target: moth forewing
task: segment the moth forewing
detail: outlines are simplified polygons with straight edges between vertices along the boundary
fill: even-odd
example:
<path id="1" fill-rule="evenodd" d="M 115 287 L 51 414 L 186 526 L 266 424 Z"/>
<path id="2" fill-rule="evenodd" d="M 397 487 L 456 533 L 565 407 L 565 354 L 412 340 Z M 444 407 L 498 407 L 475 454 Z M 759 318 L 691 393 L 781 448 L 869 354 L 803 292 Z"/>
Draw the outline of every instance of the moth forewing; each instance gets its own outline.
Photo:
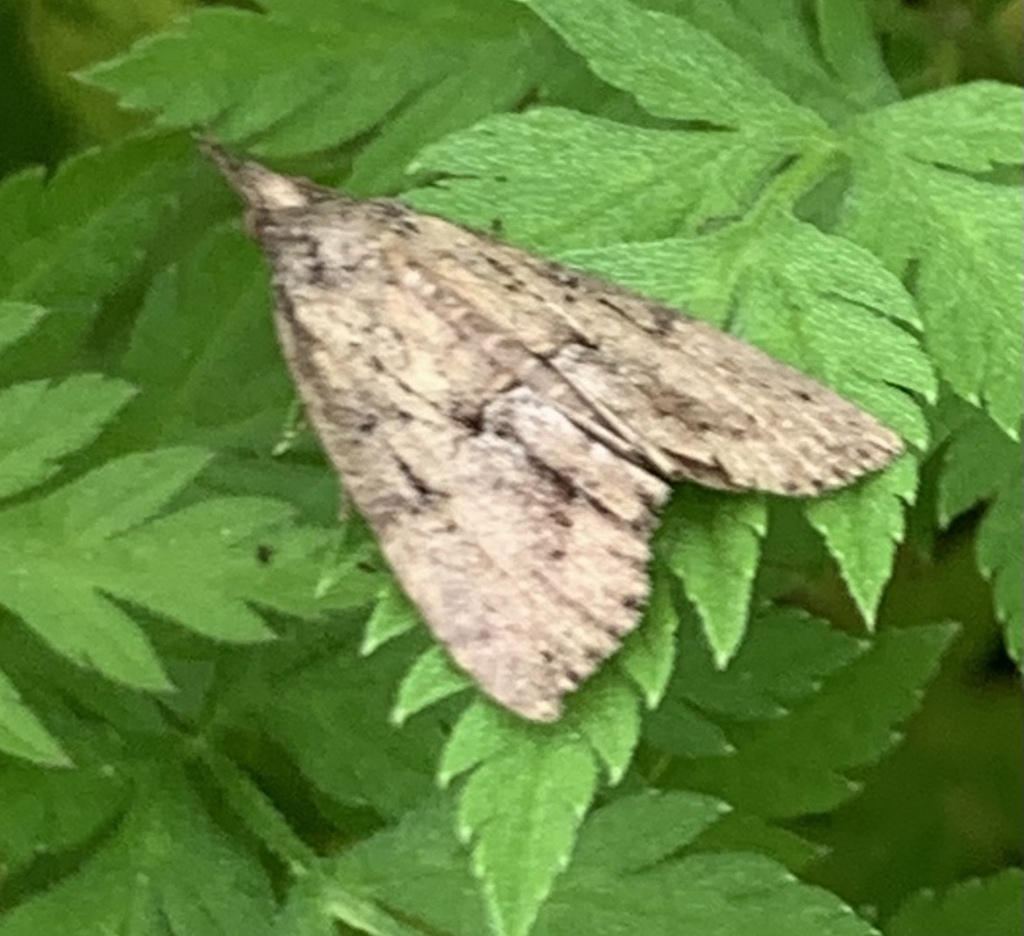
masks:
<path id="1" fill-rule="evenodd" d="M 276 295 L 275 316 L 284 356 L 324 448 L 353 501 L 376 534 L 385 557 L 434 634 L 487 694 L 528 720 L 558 719 L 563 697 L 596 669 L 637 624 L 648 593 L 649 534 L 671 481 L 688 480 L 719 488 L 806 496 L 835 488 L 883 466 L 902 449 L 897 435 L 826 387 L 727 334 L 613 285 L 547 261 L 389 200 L 354 200 L 207 148 L 247 204 L 249 225 L 271 264 Z"/>

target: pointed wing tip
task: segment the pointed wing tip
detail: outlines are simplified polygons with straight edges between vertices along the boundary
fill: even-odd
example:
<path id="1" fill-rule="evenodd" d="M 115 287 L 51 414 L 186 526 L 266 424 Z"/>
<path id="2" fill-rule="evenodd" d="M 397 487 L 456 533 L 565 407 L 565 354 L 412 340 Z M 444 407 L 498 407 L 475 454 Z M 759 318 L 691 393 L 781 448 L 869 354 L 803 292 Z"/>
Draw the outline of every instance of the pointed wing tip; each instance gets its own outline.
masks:
<path id="1" fill-rule="evenodd" d="M 879 422 L 876 431 L 861 441 L 856 450 L 856 457 L 852 464 L 839 467 L 826 477 L 819 479 L 820 489 L 806 492 L 812 496 L 834 492 L 856 483 L 867 477 L 885 469 L 905 451 L 903 440 L 894 432 Z"/>
<path id="2" fill-rule="evenodd" d="M 882 449 L 879 459 L 880 461 L 879 468 L 884 468 L 902 455 L 906 451 L 906 447 L 902 438 L 893 431 L 886 429 L 886 433 L 882 443 Z"/>
<path id="3" fill-rule="evenodd" d="M 904 453 L 906 447 L 900 435 L 875 418 L 871 417 L 874 423 L 874 432 L 870 433 L 865 441 L 868 451 L 865 461 L 865 472 L 873 472 L 883 469 Z"/>
<path id="4" fill-rule="evenodd" d="M 839 491 L 883 470 L 904 453 L 905 445 L 900 436 L 874 416 L 839 397 L 848 417 L 844 422 L 842 431 L 821 454 L 821 460 L 812 460 L 802 480 L 789 484 L 783 483 L 780 490 L 769 491 L 787 496 L 815 497 Z M 841 439 L 842 444 L 837 446 L 833 443 Z"/>
<path id="5" fill-rule="evenodd" d="M 710 487 L 734 491 L 759 491 L 788 498 L 818 498 L 857 484 L 867 477 L 883 470 L 904 453 L 905 447 L 901 438 L 885 426 L 872 420 L 872 426 L 860 425 L 861 435 L 848 434 L 841 446 L 833 444 L 780 462 L 773 458 L 755 460 L 752 464 L 731 465 L 723 477 L 704 478 L 698 481 Z"/>

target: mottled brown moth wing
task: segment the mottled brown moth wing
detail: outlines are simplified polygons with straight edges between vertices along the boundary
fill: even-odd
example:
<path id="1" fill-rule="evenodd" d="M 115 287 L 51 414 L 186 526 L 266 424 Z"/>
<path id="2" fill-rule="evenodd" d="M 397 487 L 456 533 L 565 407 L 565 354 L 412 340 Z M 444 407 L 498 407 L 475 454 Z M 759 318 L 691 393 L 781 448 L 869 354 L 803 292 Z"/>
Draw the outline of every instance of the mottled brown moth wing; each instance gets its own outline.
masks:
<path id="1" fill-rule="evenodd" d="M 889 463 L 903 448 L 899 437 L 874 418 L 818 382 L 745 343 L 706 324 L 596 278 L 494 242 L 439 219 L 415 215 L 427 243 L 445 243 L 449 249 L 417 256 L 418 263 L 430 263 L 432 279 L 443 288 L 477 300 L 487 320 L 479 323 L 479 334 L 491 336 L 491 348 L 500 345 L 503 362 L 513 358 L 518 378 L 575 422 L 621 455 L 667 480 L 691 480 L 710 487 L 731 490 L 758 490 L 790 496 L 814 495 L 842 486 Z"/>
<path id="2" fill-rule="evenodd" d="M 896 435 L 825 387 L 743 343 L 643 298 L 387 200 L 356 201 L 250 163 L 236 163 L 214 147 L 210 153 L 249 206 L 248 222 L 273 267 L 278 335 L 310 418 L 354 502 L 371 525 L 392 568 L 434 633 L 488 694 L 528 719 L 553 720 L 560 715 L 563 695 L 592 673 L 636 624 L 647 595 L 648 536 L 670 480 L 686 479 L 721 488 L 809 494 L 836 487 L 885 464 L 901 449 Z"/>

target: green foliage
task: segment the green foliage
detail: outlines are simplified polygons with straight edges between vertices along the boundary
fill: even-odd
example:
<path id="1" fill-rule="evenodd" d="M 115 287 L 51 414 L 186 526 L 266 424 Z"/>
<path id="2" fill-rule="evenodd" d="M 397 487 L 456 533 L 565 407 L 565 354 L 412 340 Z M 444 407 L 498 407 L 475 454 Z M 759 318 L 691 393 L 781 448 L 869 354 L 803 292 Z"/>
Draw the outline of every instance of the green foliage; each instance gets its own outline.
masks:
<path id="1" fill-rule="evenodd" d="M 1024 565 L 1024 553 L 1019 522 L 1024 509 L 1020 479 L 1024 470 L 1021 449 L 996 428 L 990 419 L 974 414 L 958 430 L 946 450 L 939 492 L 940 520 L 945 523 L 967 510 L 987 501 L 989 505 L 979 526 L 976 547 L 979 569 L 993 582 L 993 599 L 997 613 L 1004 624 L 1006 648 L 1015 661 L 1021 663 L 1024 611 L 1018 573 Z"/>
<path id="2" fill-rule="evenodd" d="M 532 932 L 546 936 L 574 936 L 579 933 L 635 932 L 639 924 L 652 936 L 672 936 L 679 933 L 802 932 L 831 936 L 868 936 L 874 931 L 868 923 L 855 917 L 835 896 L 797 881 L 781 864 L 756 854 L 702 852 L 684 853 L 725 811 L 723 804 L 697 793 L 672 792 L 640 794 L 619 799 L 594 812 L 582 826 L 572 867 L 559 879 Z M 470 936 L 486 931 L 484 911 L 467 875 L 450 872 L 459 859 L 447 830 L 452 818 L 432 804 L 407 818 L 401 825 L 358 846 L 336 863 L 332 872 L 343 884 L 347 905 L 338 916 L 350 924 L 378 934 L 449 933 Z M 383 925 L 367 925 L 366 904 L 389 915 Z M 408 841 L 418 842 L 417 863 L 410 866 Z"/>
<path id="3" fill-rule="evenodd" d="M 841 936 L 875 931 L 848 903 L 886 908 L 885 933 L 1009 932 L 1022 880 L 950 837 L 928 841 L 938 857 L 916 880 L 884 873 L 866 890 L 854 872 L 879 850 L 829 838 L 828 822 L 884 782 L 888 754 L 921 752 L 902 727 L 944 685 L 970 683 L 992 651 L 983 604 L 990 601 L 1011 659 L 1021 662 L 1020 186 L 1019 88 L 983 81 L 905 96 L 907 72 L 882 54 L 865 4 L 818 2 L 809 18 L 784 1 L 600 0 L 263 0 L 261 10 L 203 7 L 82 77 L 153 120 L 150 132 L 70 158 L 52 177 L 30 168 L 0 181 L 0 834 L 0 936 L 64 931 L 153 933 L 422 934 L 802 933 Z M 285 169 L 299 167 L 361 194 L 406 191 L 410 203 L 585 267 L 704 317 L 826 382 L 900 431 L 909 451 L 881 476 L 813 503 L 677 489 L 656 535 L 646 619 L 554 725 L 529 725 L 490 704 L 429 640 L 358 516 L 336 523 L 336 484 L 309 434 L 273 455 L 293 396 L 273 338 L 266 270 L 235 222 L 236 208 L 182 131 L 196 127 Z M 941 561 L 963 542 L 990 589 L 966 610 Z M 1006 805 L 983 854 L 1017 848 L 1021 815 Z M 976 761 L 1018 778 L 1020 763 L 1008 740 Z M 880 841 L 906 817 L 895 800 L 871 830 Z M 847 876 L 820 870 L 823 841 Z M 948 652 L 959 631 L 976 654 Z"/>
<path id="4" fill-rule="evenodd" d="M 706 626 L 705 633 L 720 665 L 726 665 L 741 643 L 746 629 L 751 591 L 760 553 L 760 542 L 767 529 L 767 508 L 762 497 L 732 497 L 695 488 L 681 490 L 666 510 L 664 516 L 665 533 L 659 555 L 679 577 L 690 599 L 699 609 Z M 728 581 L 729 587 L 721 588 L 723 580 Z"/>
<path id="5" fill-rule="evenodd" d="M 464 0 L 457 10 L 406 0 L 391 4 L 333 3 L 267 2 L 265 17 L 230 8 L 207 9 L 183 20 L 180 28 L 145 41 L 124 57 L 88 70 L 89 82 L 119 95 L 124 105 L 155 112 L 159 125 L 186 128 L 214 123 L 223 142 L 244 141 L 252 154 L 268 157 L 332 148 L 366 133 L 373 137 L 353 154 L 348 184 L 358 192 L 402 187 L 405 165 L 426 142 L 492 112 L 506 110 L 549 83 L 566 81 L 557 70 L 571 64 L 560 51 L 557 41 L 537 20 L 511 3 Z"/>
<path id="6" fill-rule="evenodd" d="M 5 914 L 3 931 L 28 936 L 65 931 L 71 915 L 81 932 L 171 932 L 176 933 L 243 932 L 261 936 L 272 932 L 273 898 L 269 880 L 253 852 L 222 834 L 199 798 L 181 766 L 163 758 L 133 770 L 134 802 L 98 851 L 58 885 Z M 220 868 L 230 868 L 229 874 L 217 873 Z"/>
<path id="7" fill-rule="evenodd" d="M 1024 898 L 1024 875 L 1017 869 L 1009 869 L 984 880 L 973 879 L 960 883 L 941 896 L 926 892 L 914 894 L 892 919 L 886 931 L 887 936 L 954 936 L 969 932 L 974 936 L 1002 936 L 1020 931 L 1019 909 Z"/>

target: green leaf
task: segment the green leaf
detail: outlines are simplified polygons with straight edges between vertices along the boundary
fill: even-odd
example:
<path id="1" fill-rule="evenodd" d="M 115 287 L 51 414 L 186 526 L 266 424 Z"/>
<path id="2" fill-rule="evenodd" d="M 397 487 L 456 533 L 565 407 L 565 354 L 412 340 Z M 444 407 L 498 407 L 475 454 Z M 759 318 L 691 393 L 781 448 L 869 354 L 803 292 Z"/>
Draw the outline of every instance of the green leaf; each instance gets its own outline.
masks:
<path id="1" fill-rule="evenodd" d="M 436 645 L 420 656 L 400 684 L 398 695 L 391 717 L 396 724 L 401 725 L 411 716 L 445 698 L 465 690 L 473 683 L 466 674 L 457 668 L 443 647 Z"/>
<path id="2" fill-rule="evenodd" d="M 695 27 L 685 19 L 646 10 L 618 0 L 527 0 L 528 5 L 556 29 L 567 43 L 586 58 L 592 69 L 603 79 L 632 93 L 649 113 L 662 117 L 705 120 L 720 125 L 794 134 L 828 134 L 824 123 L 812 112 L 799 107 L 709 33 Z"/>
<path id="3" fill-rule="evenodd" d="M 736 852 L 678 854 L 723 813 L 722 803 L 691 792 L 625 797 L 590 815 L 582 829 L 577 857 L 556 886 L 531 933 L 535 936 L 570 936 L 641 932 L 646 936 L 674 936 L 686 932 L 813 933 L 822 936 L 869 936 L 875 931 L 830 893 L 799 882 L 786 868 L 761 856 Z M 333 866 L 338 896 L 330 902 L 338 917 L 371 933 L 412 934 L 442 932 L 460 936 L 481 936 L 486 930 L 479 899 L 463 869 L 463 860 L 443 833 L 448 812 L 433 805 L 414 813 L 399 826 L 358 845 Z M 388 916 L 367 927 L 365 913 L 351 909 L 357 902 L 360 909 L 370 906 Z"/>
<path id="4" fill-rule="evenodd" d="M 940 895 L 931 890 L 919 892 L 912 896 L 887 923 L 884 931 L 887 936 L 961 936 L 966 933 L 976 936 L 1015 936 L 1020 930 L 1020 910 L 1024 896 L 1024 875 L 1018 868 L 1010 868 L 987 877 L 962 881 Z"/>
<path id="5" fill-rule="evenodd" d="M 265 157 L 333 149 L 364 134 L 374 134 L 355 159 L 351 183 L 358 192 L 401 187 L 405 165 L 422 144 L 498 110 L 510 109 L 565 63 L 566 55 L 537 20 L 511 4 L 464 2 L 451 9 L 401 0 L 396 11 L 376 4 L 323 4 L 298 12 L 290 5 L 268 4 L 265 16 L 230 8 L 196 10 L 169 32 L 143 40 L 123 57 L 89 68 L 84 76 L 89 82 L 118 95 L 123 107 L 155 111 L 159 124 L 176 127 L 209 126 L 223 142 L 248 142 L 250 153 Z"/>
<path id="6" fill-rule="evenodd" d="M 143 260 L 159 247 L 158 238 L 175 208 L 189 162 L 190 141 L 180 137 L 135 138 L 110 147 L 73 156 L 47 179 L 41 169 L 27 169 L 0 182 L 0 217 L 5 218 L 0 233 L 0 294 L 11 300 L 46 306 L 50 314 L 3 357 L 6 380 L 56 376 L 94 367 L 94 322 L 101 300 L 117 298 L 143 267 Z"/>
<path id="7" fill-rule="evenodd" d="M 222 936 L 230 931 L 269 936 L 274 903 L 270 882 L 257 860 L 214 823 L 177 764 L 135 764 L 136 799 L 124 823 L 74 871 L 6 913 L 0 922 L 2 936 L 37 936 L 41 933 L 59 933 L 67 929 L 69 908 L 73 907 L 75 924 L 83 933 L 165 933 L 169 936 Z"/>
<path id="8" fill-rule="evenodd" d="M 343 853 L 323 870 L 326 883 L 316 882 L 307 902 L 319 908 L 322 920 L 339 919 L 361 931 L 384 936 L 421 936 L 432 932 L 466 936 L 489 936 L 496 931 L 488 925 L 487 913 L 478 882 L 471 874 L 469 856 L 452 834 L 454 810 L 449 802 L 430 801 L 407 813 L 395 827 L 380 832 Z M 334 931 L 326 929 L 313 931 L 319 934 Z"/>
<path id="9" fill-rule="evenodd" d="M 1021 529 L 1021 518 L 1024 513 L 1020 480 L 1024 467 L 1020 444 L 1012 441 L 988 419 L 978 416 L 957 429 L 946 451 L 939 480 L 938 505 L 940 523 L 947 524 L 956 516 L 984 501 L 990 502 L 978 529 L 976 547 L 978 566 L 984 576 L 992 582 L 996 613 L 1004 626 L 1007 651 L 1016 662 L 1021 663 L 1024 622 L 1024 602 L 1019 585 L 1019 572 L 1024 564 L 1024 536 Z"/>
<path id="10" fill-rule="evenodd" d="M 41 306 L 31 303 L 0 301 L 0 352 L 5 346 L 14 344 L 23 337 L 31 332 L 47 313 L 46 309 Z"/>
<path id="11" fill-rule="evenodd" d="M 190 483 L 205 467 L 211 456 L 202 450 L 181 448 L 133 455 L 108 463 L 45 497 L 33 513 L 56 526 L 55 519 L 60 518 L 61 531 L 85 550 L 93 549 L 151 519 Z"/>
<path id="12" fill-rule="evenodd" d="M 841 207 L 840 231 L 876 253 L 898 276 L 913 266 L 926 344 L 942 377 L 965 399 L 984 408 L 1007 433 L 1017 436 L 1023 409 L 1018 379 L 1024 364 L 1019 325 L 1022 257 L 1018 223 L 1023 210 L 1021 191 L 963 175 L 946 166 L 981 167 L 1000 160 L 1020 161 L 1020 141 L 1007 116 L 1019 110 L 1019 90 L 989 83 L 941 91 L 883 109 L 851 123 L 847 150 L 851 159 L 851 187 Z M 964 314 L 963 309 L 979 310 L 977 314 Z"/>
<path id="13" fill-rule="evenodd" d="M 887 70 L 884 58 L 872 30 L 873 25 L 868 8 L 864 3 L 851 3 L 844 0 L 826 0 L 815 5 L 821 53 L 840 83 L 863 105 L 886 103 L 898 97 L 898 90 Z M 793 14 L 799 16 L 797 10 L 793 8 Z"/>
<path id="14" fill-rule="evenodd" d="M 0 543 L 0 553 L 5 554 L 0 573 L 0 601 L 17 614 L 56 650 L 79 664 L 98 669 L 110 678 L 154 691 L 172 688 L 140 627 L 117 606 L 99 593 L 93 573 L 95 547 L 104 537 L 103 506 L 120 507 L 121 482 L 134 473 L 115 465 L 62 488 L 45 498 L 2 511 L 4 536 Z M 143 483 L 138 509 L 143 513 L 185 484 L 202 466 L 192 453 L 182 453 L 184 458 L 156 468 L 157 474 L 168 468 L 162 497 L 160 487 L 150 496 Z M 112 519 L 110 530 L 113 534 L 137 517 L 130 497 L 125 504 L 124 520 Z M 95 538 L 91 527 L 98 521 L 99 525 Z M 39 536 L 42 531 L 51 531 L 51 538 Z"/>
<path id="15" fill-rule="evenodd" d="M 465 780 L 459 796 L 458 825 L 461 839 L 472 842 L 473 871 L 481 880 L 494 930 L 503 936 L 526 936 L 558 873 L 567 866 L 579 824 L 595 794 L 599 775 L 593 752 L 583 740 L 562 726 L 531 725 L 490 704 L 476 703 L 455 727 L 442 763 L 442 777 L 450 777 L 458 770 L 473 769 Z"/>
<path id="16" fill-rule="evenodd" d="M 559 885 L 540 917 L 534 936 L 568 936 L 580 933 L 632 932 L 641 920 L 644 934 L 659 936 L 708 931 L 709 919 L 717 932 L 783 932 L 868 936 L 874 931 L 831 894 L 802 884 L 784 867 L 759 855 L 739 853 L 679 854 L 680 850 L 724 812 L 724 804 L 692 792 L 626 798 L 605 806 L 590 818 L 581 833 L 578 857 Z"/>
<path id="17" fill-rule="evenodd" d="M 801 883 L 786 867 L 761 856 L 746 853 L 692 854 L 639 874 L 613 875 L 582 868 L 553 896 L 534 931 L 534 936 L 577 936 L 580 932 L 601 933 L 632 932 L 637 920 L 643 920 L 644 936 L 674 936 L 688 932 L 709 932 L 708 921 L 713 921 L 714 931 L 722 933 L 813 933 L 817 936 L 873 936 L 875 929 L 829 892 Z"/>
<path id="18" fill-rule="evenodd" d="M 781 863 L 798 877 L 804 872 L 811 870 L 816 871 L 815 863 L 828 854 L 829 849 L 822 845 L 813 843 L 773 823 L 747 813 L 732 812 L 725 816 L 699 838 L 701 851 L 723 851 L 760 854 Z"/>
<path id="19" fill-rule="evenodd" d="M 809 8 L 786 3 L 758 3 L 747 0 L 737 3 L 708 2 L 704 0 L 649 0 L 643 6 L 663 8 L 717 39 L 795 101 L 807 105 L 832 121 L 873 102 L 890 100 L 898 93 L 885 72 L 877 42 L 864 34 L 866 14 L 858 3 L 820 2 Z"/>
<path id="20" fill-rule="evenodd" d="M 83 850 L 123 814 L 130 796 L 129 786 L 124 775 L 114 771 L 97 769 L 92 765 L 71 770 L 57 770 L 23 762 L 7 761 L 0 773 L 0 849 L 9 873 L 21 873 L 36 861 L 41 853 L 57 855 Z M 77 747 L 80 752 L 83 746 L 80 732 Z"/>
<path id="21" fill-rule="evenodd" d="M 273 329 L 267 276 L 254 245 L 238 231 L 218 228 L 199 240 L 177 263 L 159 274 L 150 286 L 117 372 L 141 389 L 140 397 L 115 427 L 107 443 L 112 449 L 168 446 L 185 444 L 268 452 L 295 392 L 284 369 Z"/>
<path id="22" fill-rule="evenodd" d="M 129 384 L 95 375 L 79 374 L 68 378 L 58 385 L 45 380 L 19 384 L 0 390 L 0 498 L 10 497 L 43 483 L 59 471 L 62 459 L 92 442 L 136 392 Z"/>
<path id="23" fill-rule="evenodd" d="M 905 533 L 904 505 L 913 501 L 917 484 L 915 467 L 907 456 L 890 465 L 882 474 L 863 481 L 851 487 L 807 503 L 806 514 L 808 521 L 822 535 L 829 552 L 836 561 L 858 609 L 871 629 L 886 584 L 889 579 L 897 547 Z"/>
<path id="24" fill-rule="evenodd" d="M 694 233 L 719 218 L 742 214 L 763 183 L 763 174 L 793 151 L 793 141 L 763 133 L 729 134 L 640 128 L 557 108 L 538 108 L 522 114 L 493 116 L 421 150 L 412 169 L 443 175 L 434 187 L 414 190 L 404 198 L 417 209 L 445 215 L 477 229 L 488 230 L 496 217 L 502 221 L 502 237 L 539 252 L 558 253 L 559 259 L 584 267 L 590 264 L 566 249 L 596 248 L 638 240 L 668 237 L 682 230 Z M 664 286 L 677 291 L 666 295 L 661 283 L 647 283 L 653 294 L 673 302 L 694 298 L 677 290 L 689 267 L 684 268 L 666 279 Z"/>
<path id="25" fill-rule="evenodd" d="M 1006 487 L 1013 485 L 1013 474 L 1018 474 L 1022 448 L 1015 444 L 990 420 L 976 410 L 965 407 L 968 411 L 965 418 L 955 427 L 950 442 L 943 455 L 937 502 L 938 522 L 944 526 L 960 515 L 985 502 L 1005 493 Z"/>
<path id="26" fill-rule="evenodd" d="M 670 694 L 652 715 L 646 720 L 643 740 L 660 754 L 689 759 L 703 757 L 719 757 L 735 753 L 735 749 L 722 729 L 711 720 L 700 714 L 686 700 Z"/>
<path id="27" fill-rule="evenodd" d="M 950 624 L 883 630 L 867 652 L 829 677 L 815 694 L 790 706 L 786 716 L 760 724 L 733 728 L 729 735 L 738 752 L 733 756 L 678 765 L 679 781 L 718 796 L 739 807 L 769 818 L 782 818 L 830 810 L 851 796 L 857 787 L 843 773 L 880 758 L 895 742 L 894 726 L 918 708 L 921 688 L 933 677 L 941 657 L 956 631 Z M 777 654 L 785 654 L 785 645 L 777 647 Z"/>
<path id="28" fill-rule="evenodd" d="M 724 729 L 732 722 L 754 722 L 779 719 L 800 701 L 809 699 L 820 691 L 822 680 L 840 670 L 867 648 L 863 645 L 797 609 L 762 607 L 754 615 L 746 640 L 726 669 L 719 668 L 708 648 L 697 613 L 690 609 L 682 617 L 679 662 L 661 706 L 647 718 L 644 739 L 663 753 L 682 758 L 717 758 L 737 752 Z"/>
<path id="29" fill-rule="evenodd" d="M 445 741 L 441 722 L 428 714 L 419 716 L 402 730 L 388 724 L 394 684 L 408 666 L 409 654 L 397 643 L 381 649 L 370 664 L 358 654 L 355 618 L 323 630 L 304 627 L 290 639 L 252 648 L 238 663 L 238 681 L 232 686 L 221 723 L 240 733 L 251 731 L 254 724 L 331 802 L 362 810 L 372 807 L 376 815 L 394 820 L 435 792 L 435 766 Z"/>
<path id="30" fill-rule="evenodd" d="M 651 868 L 668 859 L 682 847 L 690 843 L 729 811 L 729 806 L 710 797 L 692 793 L 651 791 L 645 794 L 623 797 L 596 811 L 588 818 L 581 832 L 575 861 L 565 883 L 590 871 L 600 871 L 624 876 Z"/>
<path id="31" fill-rule="evenodd" d="M 930 362 L 905 327 L 919 325 L 917 314 L 905 289 L 869 252 L 842 238 L 825 234 L 810 224 L 775 217 L 742 252 L 743 276 L 737 284 L 738 320 L 735 333 L 773 355 L 818 378 L 898 430 L 916 447 L 925 448 L 928 431 L 918 403 L 897 387 L 908 389 L 933 402 L 937 394 L 937 384 Z"/>
<path id="32" fill-rule="evenodd" d="M 609 783 L 614 786 L 621 781 L 631 762 L 633 753 L 640 738 L 641 724 L 640 702 L 631 684 L 619 677 L 614 668 L 608 667 L 591 678 L 586 705 L 572 706 L 567 716 L 567 725 L 577 730 L 589 743 L 592 749 L 606 769 Z"/>
<path id="33" fill-rule="evenodd" d="M 248 603 L 257 602 L 292 613 L 316 613 L 322 606 L 314 596 L 316 570 L 308 555 L 323 546 L 324 536 L 295 532 L 284 541 L 270 569 L 258 561 L 258 545 L 287 526 L 293 511 L 279 502 L 253 498 L 210 499 L 163 516 L 153 516 L 199 473 L 208 456 L 194 449 L 141 453 L 111 462 L 42 498 L 23 502 L 2 512 L 0 600 L 19 615 L 58 651 L 80 664 L 97 668 L 112 679 L 143 688 L 166 689 L 170 685 L 140 628 L 107 594 L 174 618 L 191 630 L 216 639 L 243 643 L 270 639 L 274 635 Z M 353 598 L 342 595 L 338 605 L 350 605 Z"/>
<path id="34" fill-rule="evenodd" d="M 648 708 L 656 707 L 663 695 L 672 673 L 675 660 L 675 634 L 678 618 L 672 602 L 671 584 L 663 563 L 656 560 L 651 571 L 651 589 L 641 625 L 625 637 L 615 662 L 640 689 Z"/>
<path id="35" fill-rule="evenodd" d="M 438 777 L 441 786 L 448 786 L 452 780 L 490 758 L 498 756 L 505 745 L 505 725 L 501 712 L 494 705 L 478 699 L 473 702 L 462 714 L 445 747 L 439 768 Z M 505 715 L 507 719 L 513 716 Z"/>
<path id="36" fill-rule="evenodd" d="M 0 670 L 0 749 L 9 755 L 52 767 L 67 767 L 72 764 L 67 754 L 42 723 L 24 703 L 16 686 Z"/>
<path id="37" fill-rule="evenodd" d="M 767 513 L 764 499 L 756 496 L 740 497 L 713 492 L 686 485 L 677 491 L 665 513 L 666 530 L 658 552 L 681 579 L 687 595 L 703 619 L 705 635 L 719 665 L 724 666 L 735 654 L 746 631 L 749 603 L 760 552 L 760 543 L 766 531 Z"/>
<path id="38" fill-rule="evenodd" d="M 981 173 L 1001 164 L 1020 165 L 1024 160 L 1024 144 L 1014 128 L 1024 103 L 1024 95 L 1020 87 L 991 81 L 975 81 L 967 84 L 946 88 L 906 100 L 898 101 L 858 119 L 859 131 L 884 140 L 888 155 Z"/>
<path id="39" fill-rule="evenodd" d="M 361 895 L 361 881 L 354 883 L 349 881 L 346 869 L 334 876 L 316 871 L 304 874 L 288 892 L 286 905 L 277 918 L 274 932 L 288 936 L 337 936 L 339 923 L 351 928 L 340 931 L 365 933 L 375 936 L 424 936 L 418 920 L 410 925 L 394 917 L 373 898 Z"/>
<path id="40" fill-rule="evenodd" d="M 406 168 L 425 143 L 470 125 L 496 111 L 514 109 L 538 85 L 552 83 L 568 65 L 563 47 L 531 17 L 522 19 L 511 15 L 506 36 L 482 36 L 474 42 L 460 43 L 460 66 L 453 69 L 454 55 L 445 64 L 446 73 L 439 73 L 434 83 L 418 90 L 400 113 L 387 121 L 384 131 L 361 150 L 355 158 L 347 183 L 355 192 L 389 190 L 407 186 Z M 513 14 L 510 3 L 506 8 Z"/>
<path id="41" fill-rule="evenodd" d="M 317 864 L 317 854 L 291 829 L 286 818 L 275 807 L 269 798 L 248 773 L 228 757 L 215 749 L 202 750 L 203 765 L 208 769 L 220 792 L 229 803 L 233 814 L 241 818 L 255 837 L 296 876 L 309 873 Z"/>
<path id="42" fill-rule="evenodd" d="M 92 303 L 124 282 L 155 238 L 174 203 L 181 186 L 191 143 L 183 138 L 151 137 L 132 139 L 108 148 L 84 153 L 66 161 L 48 181 L 41 169 L 29 169 L 5 179 L 0 189 L 0 215 L 6 220 L 0 232 L 0 255 L 5 258 L 0 270 L 0 291 L 12 299 L 50 305 Z"/>
<path id="43" fill-rule="evenodd" d="M 368 620 L 361 650 L 362 654 L 371 655 L 382 645 L 408 632 L 421 623 L 419 612 L 395 580 L 391 579 L 384 587 Z"/>
<path id="44" fill-rule="evenodd" d="M 992 582 L 995 610 L 1003 625 L 1007 652 L 1019 665 L 1024 657 L 1024 612 L 1019 573 L 1024 564 L 1024 546 L 1022 542 L 1021 518 L 1024 514 L 1024 495 L 1018 482 L 1022 473 L 1018 470 L 1015 474 L 1013 483 L 987 514 L 978 535 L 977 548 L 978 565 L 983 575 Z"/>
<path id="45" fill-rule="evenodd" d="M 719 668 L 703 643 L 691 612 L 683 618 L 685 626 L 682 632 L 683 650 L 668 698 L 682 698 L 709 714 L 744 722 L 771 721 L 783 716 L 798 703 L 809 702 L 820 693 L 823 681 L 839 673 L 867 651 L 867 645 L 831 627 L 825 622 L 795 608 L 766 606 L 758 608 L 753 618 L 749 635 L 739 653 L 726 669 Z"/>

